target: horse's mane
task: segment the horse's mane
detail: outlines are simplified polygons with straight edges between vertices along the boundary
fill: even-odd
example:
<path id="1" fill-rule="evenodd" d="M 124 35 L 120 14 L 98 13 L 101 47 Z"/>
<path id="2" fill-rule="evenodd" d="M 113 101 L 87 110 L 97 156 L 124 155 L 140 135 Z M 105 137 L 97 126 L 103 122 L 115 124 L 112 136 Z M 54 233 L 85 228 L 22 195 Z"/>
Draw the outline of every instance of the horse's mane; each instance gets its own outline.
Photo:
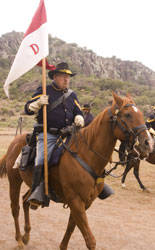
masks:
<path id="1" fill-rule="evenodd" d="M 106 111 L 109 108 L 105 108 L 104 110 L 99 113 L 87 127 L 81 129 L 79 133 L 76 134 L 77 138 L 77 140 L 80 146 L 80 143 L 83 143 L 84 140 L 84 138 L 91 147 L 91 142 L 95 140 L 93 139 L 96 139 L 96 135 L 97 131 L 99 131 L 100 128 L 104 118 Z M 73 145 L 75 143 L 74 139 L 73 141 Z"/>
<path id="2" fill-rule="evenodd" d="M 81 129 L 81 132 L 87 140 L 87 141 L 90 146 L 92 139 L 93 141 L 96 134 L 97 131 L 99 131 L 99 129 L 104 121 L 105 119 L 105 115 L 107 111 L 109 108 L 114 109 L 116 109 L 116 104 L 114 99 L 112 105 L 107 107 L 97 115 L 91 123 L 85 128 Z M 132 99 L 130 95 L 129 94 L 121 100 L 123 100 L 123 102 L 120 110 L 127 104 L 131 103 L 135 104 L 135 103 Z"/>
<path id="3" fill-rule="evenodd" d="M 96 131 L 98 131 L 101 125 L 107 109 L 109 108 L 105 108 L 104 110 L 99 113 L 87 127 L 82 129 L 82 134 L 83 132 L 86 138 L 87 136 L 88 141 L 90 138 L 94 138 L 94 136 L 96 133 Z"/>

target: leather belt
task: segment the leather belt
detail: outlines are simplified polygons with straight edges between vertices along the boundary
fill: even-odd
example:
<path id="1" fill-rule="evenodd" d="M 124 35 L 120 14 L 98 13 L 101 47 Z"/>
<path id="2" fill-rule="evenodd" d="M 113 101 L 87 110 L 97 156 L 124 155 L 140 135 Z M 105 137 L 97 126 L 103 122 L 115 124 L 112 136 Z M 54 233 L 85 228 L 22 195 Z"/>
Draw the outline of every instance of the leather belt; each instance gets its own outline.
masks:
<path id="1" fill-rule="evenodd" d="M 54 135 L 58 135 L 60 131 L 59 130 L 58 128 L 49 128 L 48 127 L 47 132 Z"/>

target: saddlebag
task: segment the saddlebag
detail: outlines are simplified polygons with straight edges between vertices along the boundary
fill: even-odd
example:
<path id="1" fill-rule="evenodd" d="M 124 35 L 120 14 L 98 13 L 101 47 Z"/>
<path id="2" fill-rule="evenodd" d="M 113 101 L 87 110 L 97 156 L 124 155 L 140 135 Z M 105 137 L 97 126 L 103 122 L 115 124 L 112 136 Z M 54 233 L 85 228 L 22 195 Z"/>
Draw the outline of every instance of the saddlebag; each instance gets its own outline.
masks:
<path id="1" fill-rule="evenodd" d="M 34 164 L 36 151 L 36 147 L 32 147 L 28 145 L 27 145 L 23 147 L 22 150 L 22 155 L 21 160 L 20 167 L 19 169 L 23 171 L 25 171 L 27 167 L 32 167 Z"/>

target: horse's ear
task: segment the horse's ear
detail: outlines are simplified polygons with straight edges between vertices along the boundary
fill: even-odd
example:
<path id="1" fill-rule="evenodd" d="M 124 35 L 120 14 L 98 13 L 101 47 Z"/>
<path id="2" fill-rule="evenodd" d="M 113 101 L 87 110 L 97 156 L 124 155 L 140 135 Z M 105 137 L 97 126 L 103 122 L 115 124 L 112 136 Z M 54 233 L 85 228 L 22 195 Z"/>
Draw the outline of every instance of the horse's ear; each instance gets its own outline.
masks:
<path id="1" fill-rule="evenodd" d="M 122 107 L 123 103 L 123 99 L 120 97 L 114 92 L 112 92 L 113 98 L 116 104 L 118 105 L 119 109 Z"/>
<path id="2" fill-rule="evenodd" d="M 127 93 L 126 96 L 128 99 L 132 99 L 131 94 L 129 93 Z"/>

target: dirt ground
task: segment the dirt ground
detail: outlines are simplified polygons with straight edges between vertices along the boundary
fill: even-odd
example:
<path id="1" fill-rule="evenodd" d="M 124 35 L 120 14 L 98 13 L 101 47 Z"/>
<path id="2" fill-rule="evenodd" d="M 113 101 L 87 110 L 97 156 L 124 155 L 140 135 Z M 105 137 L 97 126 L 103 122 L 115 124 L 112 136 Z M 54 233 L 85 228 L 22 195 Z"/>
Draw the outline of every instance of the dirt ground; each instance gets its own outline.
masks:
<path id="1" fill-rule="evenodd" d="M 121 178 L 106 177 L 106 182 L 115 190 L 115 195 L 103 201 L 97 198 L 90 208 L 87 212 L 90 227 L 96 239 L 97 243 L 96 250 L 155 250 L 155 242 L 154 240 L 155 234 L 155 170 L 154 165 L 144 162 L 141 162 L 140 175 L 142 181 L 150 191 L 150 193 L 148 193 L 141 191 L 132 171 L 128 174 L 126 182 L 126 189 L 121 189 Z M 30 241 L 26 249 L 29 250 L 57 250 L 62 239 L 66 228 L 69 214 L 69 209 L 64 209 L 62 205 L 51 202 L 49 208 L 40 208 L 35 211 L 30 209 L 31 224 L 32 228 Z M 15 232 L 13 219 L 11 214 L 8 190 L 8 179 L 0 179 L 0 250 L 13 250 L 16 246 L 16 242 L 14 238 L 14 232 Z M 83 250 L 87 249 L 80 231 L 76 228 L 70 240 L 68 250 Z M 12 135 L 8 136 L 0 134 L 0 157 L 4 154 L 7 147 L 14 136 Z M 23 233 L 23 212 L 21 204 L 20 219 L 21 230 Z M 120 166 L 114 173 L 118 175 L 123 172 L 123 167 Z M 27 189 L 25 185 L 23 185 L 21 194 L 23 194 Z"/>

